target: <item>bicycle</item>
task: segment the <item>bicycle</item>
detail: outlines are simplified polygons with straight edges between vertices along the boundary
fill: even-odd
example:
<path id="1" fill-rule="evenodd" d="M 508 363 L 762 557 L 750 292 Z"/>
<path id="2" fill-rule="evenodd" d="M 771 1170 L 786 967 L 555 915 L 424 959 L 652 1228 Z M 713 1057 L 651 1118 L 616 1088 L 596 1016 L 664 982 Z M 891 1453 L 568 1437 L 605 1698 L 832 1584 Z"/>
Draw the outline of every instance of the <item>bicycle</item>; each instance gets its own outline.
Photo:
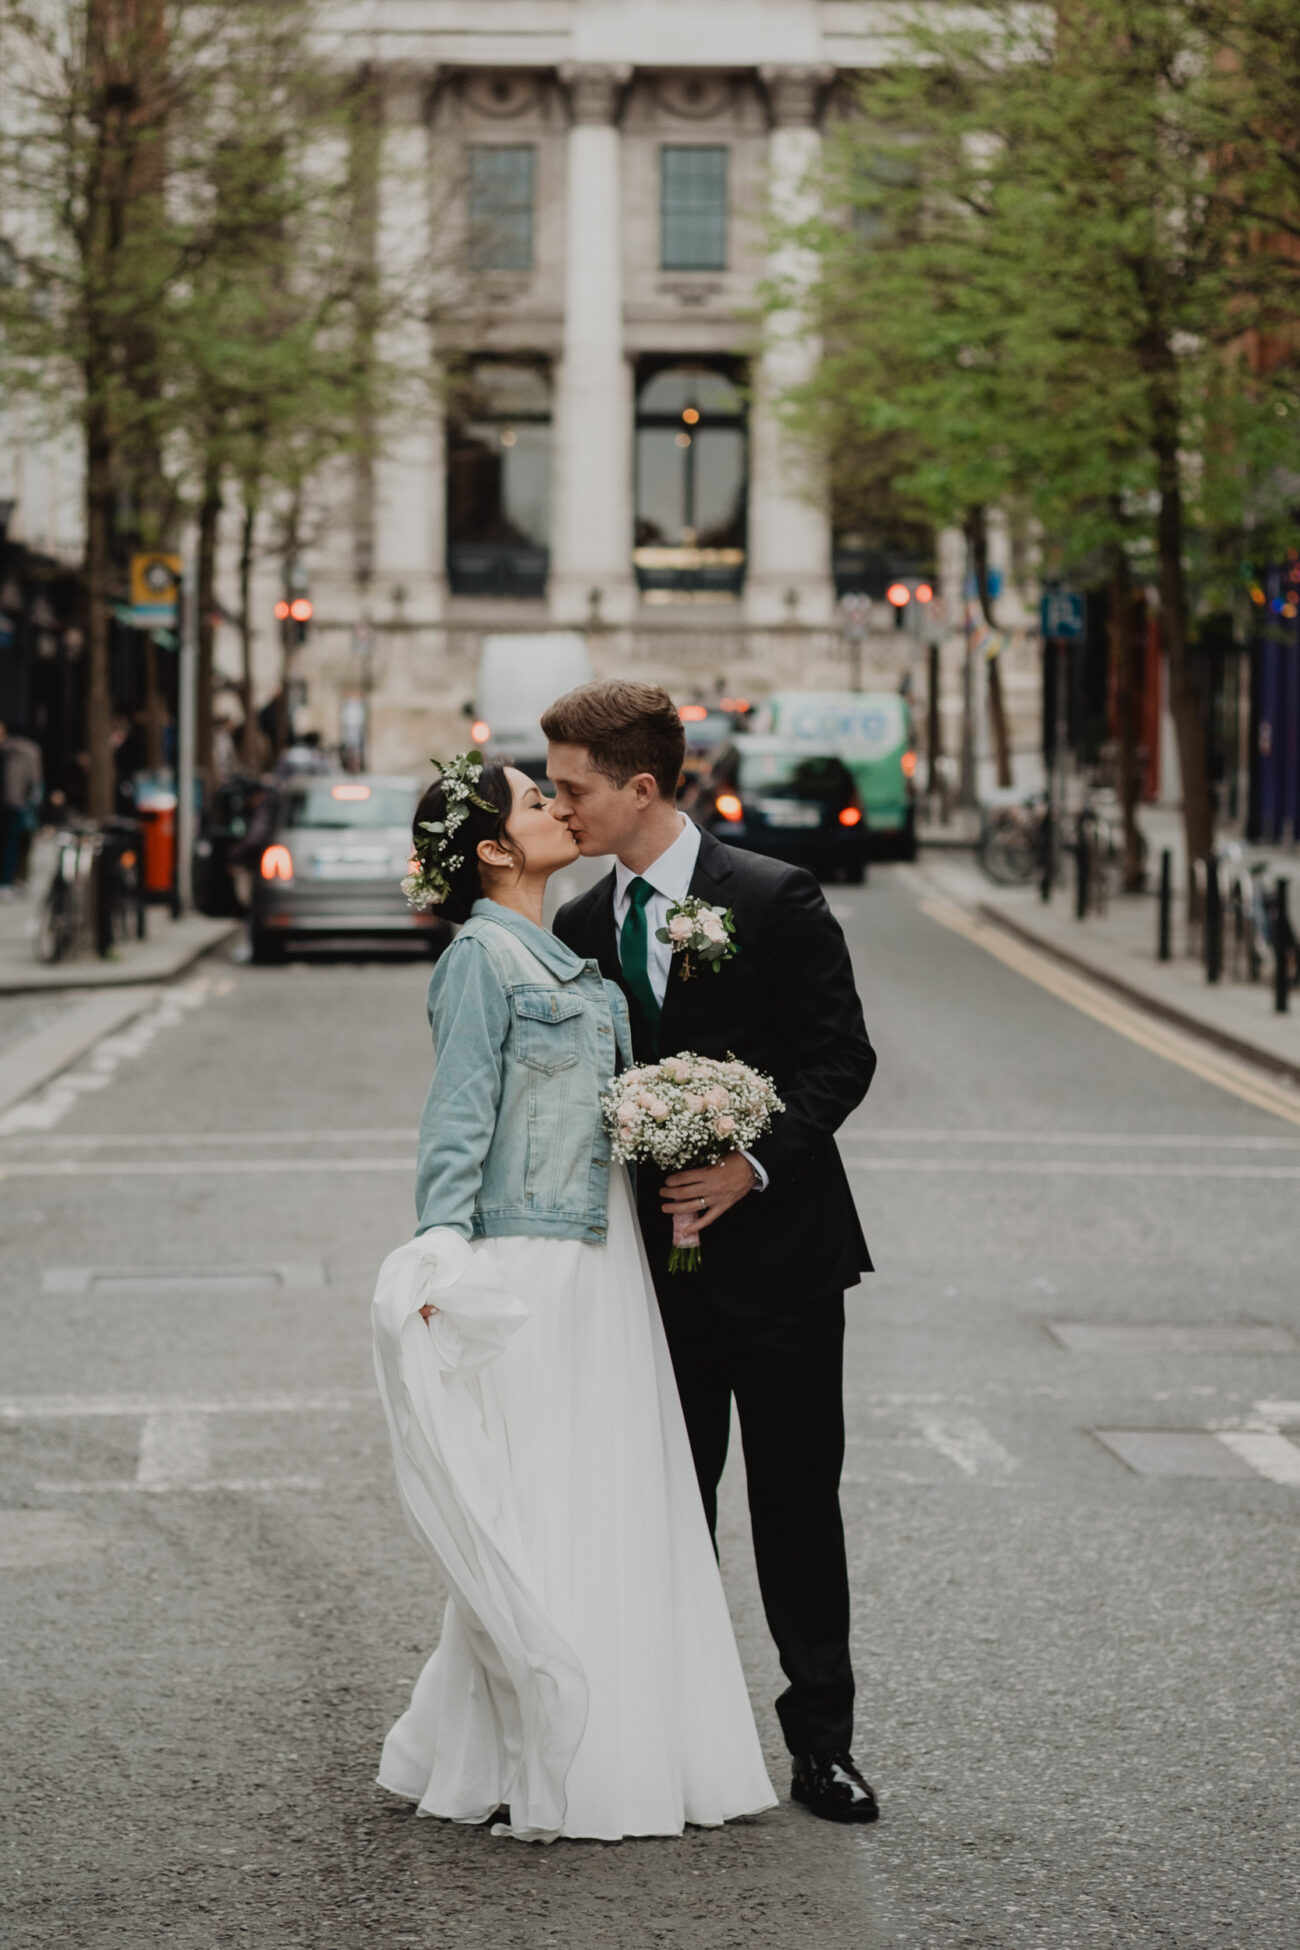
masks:
<path id="1" fill-rule="evenodd" d="M 90 936 L 92 917 L 92 895 L 99 838 L 94 829 L 68 827 L 57 834 L 55 868 L 40 911 L 36 948 L 40 960 L 51 965 L 74 953 L 81 940 Z"/>
<path id="2" fill-rule="evenodd" d="M 1009 886 L 1024 884 L 1041 876 L 1044 865 L 1044 852 L 1049 828 L 1047 803 L 1040 795 L 1019 802 L 984 809 L 977 851 L 977 861 L 988 878 L 996 884 Z"/>

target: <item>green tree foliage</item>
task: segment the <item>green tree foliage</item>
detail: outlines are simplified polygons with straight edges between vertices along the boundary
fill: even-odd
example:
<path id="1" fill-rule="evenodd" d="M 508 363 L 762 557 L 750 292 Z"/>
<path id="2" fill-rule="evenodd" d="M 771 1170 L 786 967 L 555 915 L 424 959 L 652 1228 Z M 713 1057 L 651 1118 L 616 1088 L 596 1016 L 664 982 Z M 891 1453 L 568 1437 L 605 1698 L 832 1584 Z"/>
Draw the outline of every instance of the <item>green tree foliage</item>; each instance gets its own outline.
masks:
<path id="1" fill-rule="evenodd" d="M 304 485 L 373 412 L 380 376 L 372 352 L 373 277 L 356 256 L 357 98 L 314 57 L 308 6 L 255 0 L 0 0 L 0 60 L 8 80 L 0 125 L 0 232 L 11 273 L 0 286 L 0 387 L 42 406 L 52 424 L 74 415 L 82 431 L 85 461 L 89 791 L 92 812 L 112 810 L 108 622 L 132 549 L 172 545 L 191 510 L 199 522 L 200 760 L 206 756 L 216 527 L 227 483 L 234 478 L 254 510 L 279 489 L 299 508 Z"/>
<path id="2" fill-rule="evenodd" d="M 794 419 L 829 448 L 857 448 L 868 468 L 887 456 L 891 484 L 913 510 L 972 529 L 974 512 L 992 503 L 1026 512 L 1040 526 L 1048 569 L 1156 583 L 1180 755 L 1189 853 L 1204 853 L 1212 838 L 1203 713 L 1193 635 L 1197 614 L 1224 605 L 1246 544 L 1263 549 L 1296 496 L 1291 345 L 1298 308 L 1300 177 L 1286 106 L 1297 82 L 1297 23 L 1276 0 L 1202 6 L 1182 0 L 1096 0 L 1085 9 L 1027 9 L 1011 0 L 987 0 L 977 12 L 930 10 L 901 28 L 892 65 L 866 82 L 828 140 L 821 216 L 800 230 L 819 267 L 805 304 L 825 349 L 817 375 L 788 402 Z"/>

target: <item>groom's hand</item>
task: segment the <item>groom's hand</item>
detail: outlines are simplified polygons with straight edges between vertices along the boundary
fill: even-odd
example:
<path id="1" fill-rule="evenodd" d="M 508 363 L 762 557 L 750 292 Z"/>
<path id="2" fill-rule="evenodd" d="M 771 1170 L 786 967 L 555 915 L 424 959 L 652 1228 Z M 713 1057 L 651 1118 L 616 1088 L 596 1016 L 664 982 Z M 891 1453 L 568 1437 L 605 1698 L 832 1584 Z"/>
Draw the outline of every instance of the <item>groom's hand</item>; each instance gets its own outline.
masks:
<path id="1" fill-rule="evenodd" d="M 690 1216 L 696 1230 L 703 1230 L 755 1188 L 757 1178 L 748 1160 L 738 1152 L 731 1152 L 715 1165 L 687 1169 L 669 1174 L 661 1192 L 664 1212 L 671 1217 L 680 1213 Z"/>

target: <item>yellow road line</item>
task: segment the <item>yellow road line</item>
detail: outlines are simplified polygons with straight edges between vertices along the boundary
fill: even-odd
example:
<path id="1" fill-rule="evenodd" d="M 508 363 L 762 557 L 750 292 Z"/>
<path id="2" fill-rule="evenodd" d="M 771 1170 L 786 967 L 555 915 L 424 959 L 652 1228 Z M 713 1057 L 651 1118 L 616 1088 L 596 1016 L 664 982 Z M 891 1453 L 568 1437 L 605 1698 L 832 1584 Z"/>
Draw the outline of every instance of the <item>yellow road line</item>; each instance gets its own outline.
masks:
<path id="1" fill-rule="evenodd" d="M 1264 1111 L 1300 1126 L 1300 1092 L 1253 1069 L 1250 1065 L 1115 998 L 1083 977 L 1074 975 L 1050 957 L 1023 944 L 993 924 L 981 922 L 951 902 L 928 898 L 920 902 L 921 911 L 930 919 L 956 933 L 1061 1000 L 1139 1046 Z"/>

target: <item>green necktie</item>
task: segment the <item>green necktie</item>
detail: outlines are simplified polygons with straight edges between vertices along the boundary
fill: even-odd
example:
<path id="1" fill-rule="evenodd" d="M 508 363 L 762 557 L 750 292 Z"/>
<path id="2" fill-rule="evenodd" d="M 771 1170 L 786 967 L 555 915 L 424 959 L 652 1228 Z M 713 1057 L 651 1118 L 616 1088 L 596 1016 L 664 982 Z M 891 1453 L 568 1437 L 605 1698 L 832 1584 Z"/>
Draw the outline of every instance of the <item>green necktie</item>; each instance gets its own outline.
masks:
<path id="1" fill-rule="evenodd" d="M 638 1004 L 648 1024 L 656 1054 L 661 1011 L 650 981 L 648 965 L 649 937 L 645 909 L 655 890 L 645 878 L 637 877 L 630 882 L 628 911 L 623 923 L 619 944 L 620 961 L 627 985 Z"/>

